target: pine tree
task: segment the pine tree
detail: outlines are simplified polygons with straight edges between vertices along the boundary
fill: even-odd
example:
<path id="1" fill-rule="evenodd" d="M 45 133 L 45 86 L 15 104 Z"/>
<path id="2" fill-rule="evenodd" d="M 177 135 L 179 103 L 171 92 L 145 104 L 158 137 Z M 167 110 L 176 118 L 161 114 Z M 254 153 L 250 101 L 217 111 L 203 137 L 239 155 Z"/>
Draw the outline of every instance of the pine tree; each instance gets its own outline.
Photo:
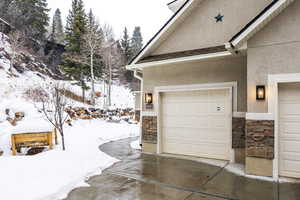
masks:
<path id="1" fill-rule="evenodd" d="M 47 28 L 49 24 L 49 18 L 48 14 L 49 10 L 47 7 L 47 0 L 15 0 L 10 2 L 7 8 L 7 19 L 13 26 L 18 28 L 18 30 L 25 33 L 27 37 L 35 39 L 42 40 L 45 38 L 45 33 L 47 32 Z"/>
<path id="2" fill-rule="evenodd" d="M 132 50 L 131 46 L 130 37 L 129 38 L 127 27 L 124 28 L 123 36 L 121 40 L 121 46 L 125 60 L 125 64 L 129 64 L 128 63 L 132 57 Z"/>
<path id="3" fill-rule="evenodd" d="M 52 28 L 50 38 L 51 41 L 58 43 L 63 43 L 64 39 L 63 24 L 62 25 L 61 13 L 59 9 L 56 9 L 55 13 L 53 17 L 52 24 Z"/>
<path id="4" fill-rule="evenodd" d="M 72 0 L 72 7 L 67 18 L 67 24 L 65 34 L 65 39 L 66 51 L 63 56 L 63 62 L 61 66 L 62 69 L 69 78 L 73 79 L 78 81 L 78 83 L 82 88 L 82 93 L 83 99 L 85 96 L 85 90 L 89 89 L 86 85 L 85 80 L 89 70 L 88 62 L 86 62 L 86 58 L 83 53 L 83 46 L 84 36 L 86 32 L 87 26 L 87 17 L 85 13 L 83 2 L 82 0 Z"/>
<path id="5" fill-rule="evenodd" d="M 141 32 L 141 28 L 138 26 L 136 27 L 135 27 L 131 41 L 130 45 L 131 49 L 131 58 L 129 59 L 132 59 L 139 53 L 143 46 L 143 40 Z M 139 82 L 138 80 L 134 78 L 134 75 L 132 71 L 127 71 L 125 74 L 125 76 L 127 80 L 128 81 L 131 88 L 136 89 L 139 87 Z"/>
<path id="6" fill-rule="evenodd" d="M 138 26 L 136 27 L 135 27 L 131 41 L 132 55 L 133 57 L 139 53 L 143 46 L 143 40 L 141 32 L 141 28 Z"/>

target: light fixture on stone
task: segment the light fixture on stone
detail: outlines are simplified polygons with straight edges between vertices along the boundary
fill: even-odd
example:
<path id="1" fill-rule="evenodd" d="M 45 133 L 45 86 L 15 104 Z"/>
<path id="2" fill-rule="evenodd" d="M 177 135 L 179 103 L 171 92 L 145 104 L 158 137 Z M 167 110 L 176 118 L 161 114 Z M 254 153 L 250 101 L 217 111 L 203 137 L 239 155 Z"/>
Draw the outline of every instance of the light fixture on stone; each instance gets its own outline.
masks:
<path id="1" fill-rule="evenodd" d="M 256 86 L 256 99 L 259 100 L 265 100 L 266 96 L 265 87 L 264 85 L 260 85 Z"/>

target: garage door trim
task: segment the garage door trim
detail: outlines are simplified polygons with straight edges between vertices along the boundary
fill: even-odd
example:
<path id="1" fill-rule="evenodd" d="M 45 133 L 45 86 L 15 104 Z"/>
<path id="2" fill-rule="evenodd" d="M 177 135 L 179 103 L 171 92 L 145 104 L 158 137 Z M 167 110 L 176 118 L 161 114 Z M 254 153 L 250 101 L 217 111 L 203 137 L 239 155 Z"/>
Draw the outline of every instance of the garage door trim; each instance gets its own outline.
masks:
<path id="1" fill-rule="evenodd" d="M 154 105 L 157 109 L 158 122 L 158 138 L 157 153 L 160 154 L 162 153 L 162 139 L 161 122 L 160 124 L 161 118 L 161 110 L 160 112 L 161 106 L 161 93 L 170 92 L 179 92 L 190 91 L 211 90 L 217 90 L 224 89 L 224 90 L 228 89 L 231 95 L 230 94 L 232 105 L 232 110 L 231 115 L 233 115 L 233 113 L 237 111 L 237 82 L 226 82 L 222 83 L 213 83 L 207 84 L 185 85 L 165 86 L 159 87 L 155 87 L 154 92 L 155 92 L 155 96 Z M 231 147 L 231 144 L 230 146 L 230 161 L 234 163 L 234 151 Z M 229 136 L 232 137 L 232 134 Z M 232 124 L 230 124 L 231 128 Z"/>
<path id="2" fill-rule="evenodd" d="M 280 163 L 279 154 L 279 144 L 280 146 L 279 139 L 279 108 L 279 102 L 278 100 L 279 96 L 278 85 L 281 83 L 300 83 L 300 73 L 289 73 L 287 74 L 269 74 L 268 77 L 268 110 L 269 114 L 272 114 L 274 118 L 275 127 L 274 134 L 274 144 L 275 142 L 274 149 L 273 172 L 273 178 L 276 180 L 280 179 L 279 178 L 279 161 Z"/>

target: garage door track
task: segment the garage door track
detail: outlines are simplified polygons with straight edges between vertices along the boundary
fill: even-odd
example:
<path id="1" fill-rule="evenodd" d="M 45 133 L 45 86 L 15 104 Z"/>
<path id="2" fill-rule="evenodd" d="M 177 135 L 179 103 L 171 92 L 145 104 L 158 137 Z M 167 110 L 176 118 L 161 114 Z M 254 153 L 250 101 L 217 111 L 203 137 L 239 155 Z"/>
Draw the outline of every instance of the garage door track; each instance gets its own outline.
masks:
<path id="1" fill-rule="evenodd" d="M 90 187 L 85 187 L 74 189 L 65 200 L 225 200 L 300 200 L 300 184 L 294 184 L 290 183 L 278 184 L 279 183 L 251 179 L 236 175 L 226 170 L 227 162 L 219 166 L 214 166 L 207 164 L 194 161 L 151 155 L 142 154 L 138 151 L 130 149 L 130 142 L 134 139 L 128 139 L 115 142 L 108 143 L 100 147 L 101 150 L 112 156 L 122 160 L 110 168 L 104 171 L 102 175 L 96 176 L 88 180 Z"/>

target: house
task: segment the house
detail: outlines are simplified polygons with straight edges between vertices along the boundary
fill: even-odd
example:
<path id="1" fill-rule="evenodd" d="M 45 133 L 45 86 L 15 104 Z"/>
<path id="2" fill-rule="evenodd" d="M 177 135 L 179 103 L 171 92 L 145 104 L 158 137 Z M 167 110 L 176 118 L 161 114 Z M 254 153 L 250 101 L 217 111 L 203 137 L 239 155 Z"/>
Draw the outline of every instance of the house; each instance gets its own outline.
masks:
<path id="1" fill-rule="evenodd" d="M 136 77 L 142 79 L 142 147 L 144 152 L 161 154 L 162 153 L 183 155 L 225 160 L 244 164 L 246 173 L 263 176 L 300 178 L 300 1 L 289 0 L 178 0 L 171 2 L 168 6 L 175 12 L 172 17 L 129 64 L 126 68 L 135 72 Z"/>

